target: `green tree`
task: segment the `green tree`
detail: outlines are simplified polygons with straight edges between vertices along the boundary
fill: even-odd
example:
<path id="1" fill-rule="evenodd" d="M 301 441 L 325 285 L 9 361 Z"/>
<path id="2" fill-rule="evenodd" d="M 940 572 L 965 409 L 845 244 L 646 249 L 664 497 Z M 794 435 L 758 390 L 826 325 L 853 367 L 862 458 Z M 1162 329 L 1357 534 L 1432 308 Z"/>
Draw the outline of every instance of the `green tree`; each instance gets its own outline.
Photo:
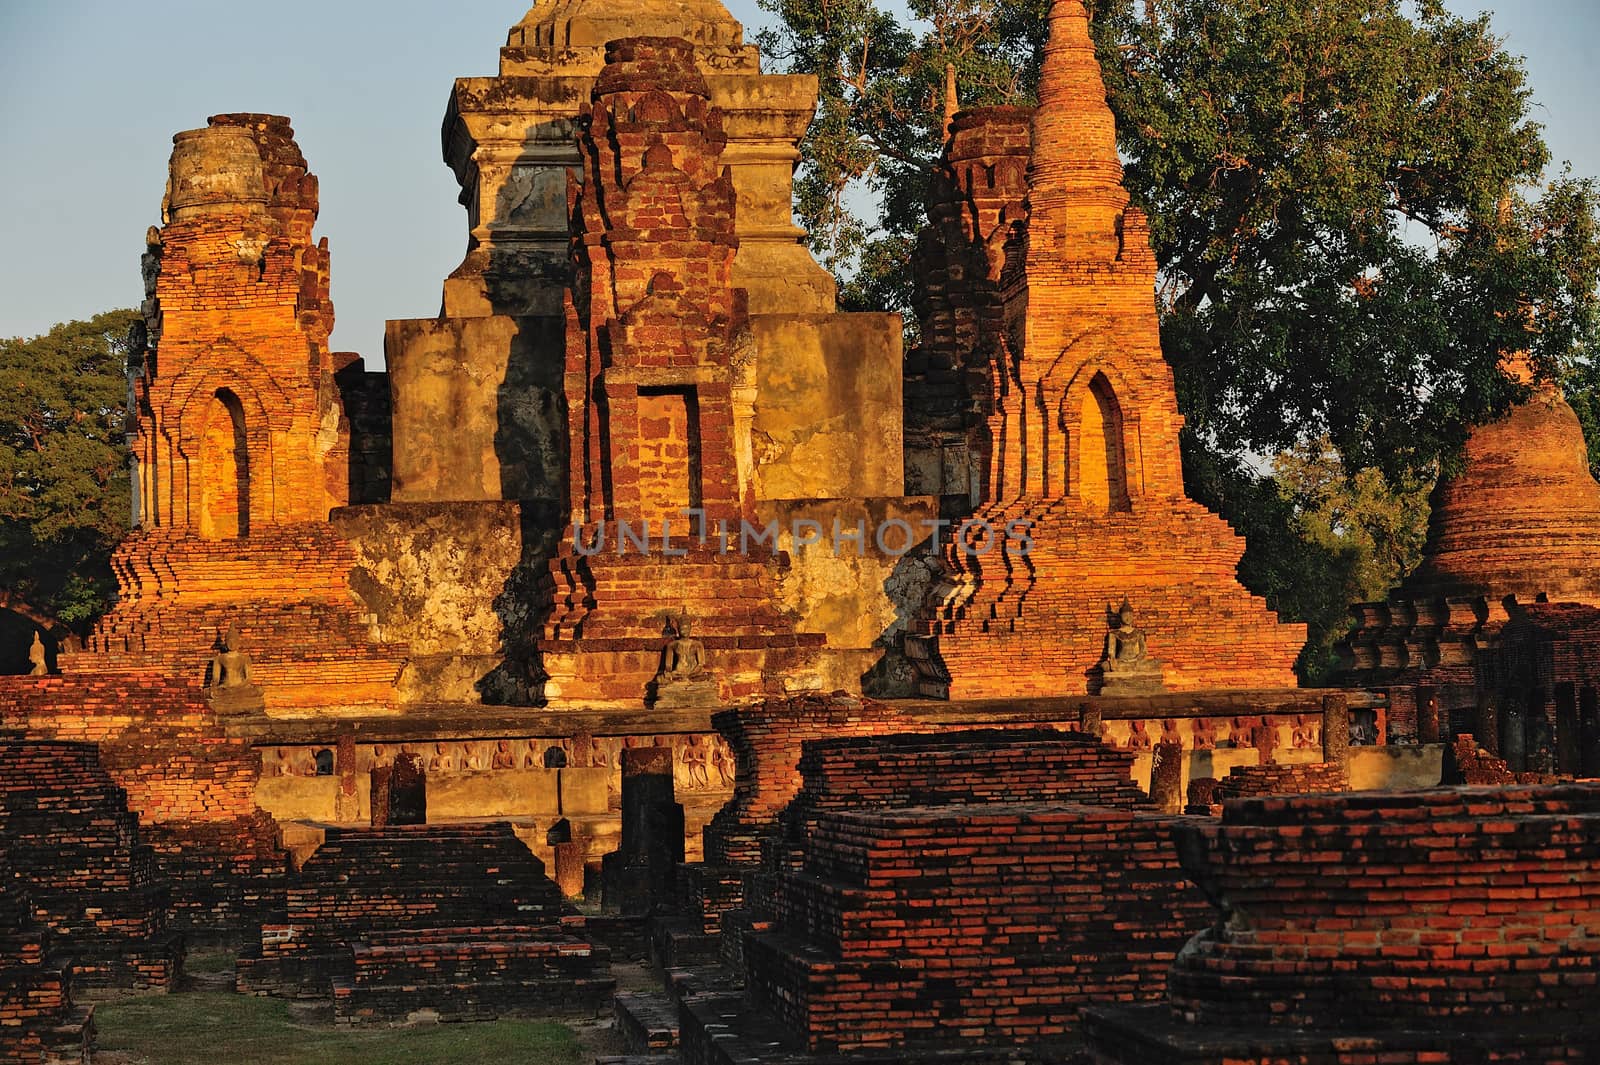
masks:
<path id="1" fill-rule="evenodd" d="M 0 607 L 23 615 L 48 630 L 83 630 L 106 609 L 115 586 L 109 566 L 109 553 L 129 528 L 128 450 L 125 445 L 127 336 L 138 312 L 118 309 L 87 320 L 59 324 L 40 337 L 0 340 Z"/>

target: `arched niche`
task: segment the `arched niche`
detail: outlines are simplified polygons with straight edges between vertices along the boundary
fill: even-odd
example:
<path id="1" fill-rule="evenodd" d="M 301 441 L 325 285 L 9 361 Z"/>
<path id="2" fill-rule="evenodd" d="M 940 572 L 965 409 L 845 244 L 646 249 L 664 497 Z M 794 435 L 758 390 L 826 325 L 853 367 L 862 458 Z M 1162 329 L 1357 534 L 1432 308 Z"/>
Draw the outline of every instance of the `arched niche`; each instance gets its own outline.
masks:
<path id="1" fill-rule="evenodd" d="M 1103 372 L 1096 372 L 1078 397 L 1077 470 L 1075 493 L 1092 513 L 1109 513 L 1128 510 L 1130 505 L 1127 478 L 1125 423 L 1121 407 L 1110 381 Z"/>
<path id="2" fill-rule="evenodd" d="M 199 524 L 201 535 L 211 539 L 226 539 L 248 536 L 250 525 L 250 492 L 251 462 L 244 408 L 237 395 L 228 388 L 219 388 L 209 401 L 200 443 L 200 505 Z"/>

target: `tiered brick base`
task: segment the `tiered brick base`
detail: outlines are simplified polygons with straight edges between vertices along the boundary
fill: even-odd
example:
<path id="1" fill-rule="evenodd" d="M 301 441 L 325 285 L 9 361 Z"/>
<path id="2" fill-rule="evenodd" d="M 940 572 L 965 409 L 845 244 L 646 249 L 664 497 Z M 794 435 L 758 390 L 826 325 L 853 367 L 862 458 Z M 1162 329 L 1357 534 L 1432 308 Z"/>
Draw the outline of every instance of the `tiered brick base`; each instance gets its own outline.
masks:
<path id="1" fill-rule="evenodd" d="M 477 1009 L 454 975 L 484 943 L 500 941 L 505 981 L 515 983 L 532 926 L 544 926 L 555 941 L 574 945 L 557 928 L 564 909 L 558 888 L 546 878 L 543 864 L 517 839 L 508 823 L 453 825 L 391 826 L 380 829 L 328 829 L 324 843 L 289 880 L 283 913 L 265 924 L 238 964 L 239 989 L 258 993 L 323 996 L 340 987 L 351 1020 L 437 1002 L 447 1011 Z M 403 969 L 419 979 L 416 994 L 393 991 L 389 979 L 403 983 Z M 355 952 L 362 945 L 383 949 L 366 954 L 366 974 L 358 973 Z"/>
<path id="2" fill-rule="evenodd" d="M 543 689 L 546 699 L 570 706 L 634 705 L 653 694 L 649 684 L 661 670 L 665 619 L 687 613 L 693 622 L 692 636 L 706 648 L 708 678 L 716 683 L 718 705 L 778 694 L 805 685 L 803 678 L 827 640 L 822 634 L 794 633 L 792 621 L 775 609 L 780 559 L 696 550 L 682 556 L 651 555 L 615 557 L 609 543 L 604 553 L 585 556 L 567 548 L 552 561 L 537 607 L 549 615 L 532 649 L 546 678 Z"/>
<path id="3" fill-rule="evenodd" d="M 724 958 L 740 963 L 748 999 L 713 995 L 684 1000 L 682 1054 L 689 1065 L 791 1059 L 776 1049 L 855 1061 L 975 1062 L 1060 1044 L 1073 1030 L 1078 1009 L 1090 1001 L 1144 1001 L 1158 996 L 1174 954 L 1203 921 L 1204 903 L 1185 883 L 1169 841 L 1174 819 L 1156 816 L 1129 777 L 1134 756 L 1079 735 L 1048 730 L 992 730 L 811 741 L 800 761 L 805 783 L 782 817 L 782 835 L 766 834 L 761 867 L 747 876 L 751 905 L 722 916 Z"/>
<path id="4" fill-rule="evenodd" d="M 0 848 L 0 1062 L 34 1065 L 42 1061 L 88 1065 L 94 1035 L 91 1006 L 74 1007 L 70 993 L 70 959 L 61 956 L 51 936 L 34 918 L 34 907 L 11 869 L 7 848 Z"/>
<path id="5" fill-rule="evenodd" d="M 1091 518 L 1074 510 L 1074 500 L 995 506 L 977 515 L 998 532 L 988 554 L 966 556 L 953 547 L 947 551 L 947 564 L 965 589 L 919 625 L 926 640 L 912 653 L 923 655 L 925 695 L 955 699 L 1082 694 L 1099 690 L 1098 669 L 1108 631 L 1107 612 L 1127 597 L 1148 637 L 1148 653 L 1164 663 L 1164 682 L 1170 690 L 1292 687 L 1296 682 L 1293 666 L 1306 637 L 1303 625 L 1282 623 L 1237 581 L 1237 568 L 1245 544 L 1221 518 L 1182 498 L 1145 500 L 1135 510 Z M 1031 551 L 1002 532 L 1013 521 L 1030 522 Z"/>
<path id="6" fill-rule="evenodd" d="M 1228 804 L 1221 824 L 1198 824 L 1179 829 L 1184 866 L 1219 909 L 1217 923 L 1189 945 L 1172 969 L 1169 1006 L 1091 1011 L 1087 1025 L 1100 1065 L 1351 1065 L 1355 1062 L 1588 1062 L 1600 1056 L 1600 1028 L 1593 1011 L 1594 990 L 1600 980 L 1600 785 L 1571 785 L 1252 799 Z"/>
<path id="7" fill-rule="evenodd" d="M 120 588 L 118 604 L 96 629 L 86 651 L 62 656 L 61 669 L 70 675 L 145 670 L 202 683 L 219 637 L 236 622 L 268 710 L 391 707 L 407 650 L 401 645 L 375 645 L 347 581 L 356 560 L 348 544 L 324 523 L 267 527 L 245 538 L 206 540 L 180 529 L 138 533 L 123 542 L 113 557 Z"/>
<path id="8" fill-rule="evenodd" d="M 128 808 L 138 816 L 143 840 L 152 846 L 172 891 L 170 922 L 178 929 L 236 930 L 261 918 L 261 908 L 273 904 L 285 866 L 275 823 L 255 806 L 254 791 L 259 774 L 259 756 L 245 741 L 226 738 L 195 679 L 179 680 L 144 674 L 104 675 L 0 678 L 0 727 L 18 729 L 26 738 L 98 744 L 101 765 L 127 794 Z"/>
<path id="9" fill-rule="evenodd" d="M 71 953 L 73 982 L 85 986 L 169 988 L 181 972 L 183 939 L 166 928 L 167 883 L 158 871 L 152 849 L 140 841 L 137 820 L 127 809 L 127 797 L 101 766 L 94 745 L 0 741 L 0 838 L 15 874 L 26 887 L 34 915 L 50 933 L 57 948 Z"/>
<path id="10" fill-rule="evenodd" d="M 1171 820 L 1142 812 L 1062 804 L 992 804 L 822 814 L 807 846 L 804 871 L 785 873 L 778 884 L 775 931 L 751 936 L 745 944 L 747 990 L 752 1004 L 776 1018 L 795 1045 L 815 1051 L 1050 1042 L 1072 1031 L 1079 1008 L 1090 1002 L 1147 1000 L 1159 995 L 1174 955 L 1203 919 L 1204 904 L 1185 884 L 1170 846 Z"/>

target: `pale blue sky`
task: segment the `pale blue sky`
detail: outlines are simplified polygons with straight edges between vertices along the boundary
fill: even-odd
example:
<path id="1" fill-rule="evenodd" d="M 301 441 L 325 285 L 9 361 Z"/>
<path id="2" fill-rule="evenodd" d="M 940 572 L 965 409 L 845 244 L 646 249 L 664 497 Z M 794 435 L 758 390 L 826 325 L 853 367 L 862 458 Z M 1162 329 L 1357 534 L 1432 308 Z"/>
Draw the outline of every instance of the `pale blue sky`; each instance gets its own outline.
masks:
<path id="1" fill-rule="evenodd" d="M 441 283 L 465 251 L 465 219 L 454 180 L 440 158 L 439 125 L 453 78 L 495 73 L 498 47 L 532 0 L 390 0 L 381 4 L 331 0 L 275 0 L 270 4 L 209 0 L 0 0 L 0 151 L 0 336 L 32 335 L 59 321 L 135 304 L 141 296 L 138 263 L 146 227 L 157 221 L 172 133 L 203 125 L 208 114 L 235 110 L 287 114 L 322 189 L 320 233 L 330 238 L 337 323 L 333 345 L 380 363 L 384 320 L 432 316 L 439 311 Z M 1446 0 L 1458 12 L 1494 11 L 1496 28 L 1527 64 L 1552 152 L 1582 175 L 1600 175 L 1600 136 L 1593 118 L 1600 82 L 1600 0 Z M 751 0 L 729 0 L 751 35 L 766 17 Z"/>

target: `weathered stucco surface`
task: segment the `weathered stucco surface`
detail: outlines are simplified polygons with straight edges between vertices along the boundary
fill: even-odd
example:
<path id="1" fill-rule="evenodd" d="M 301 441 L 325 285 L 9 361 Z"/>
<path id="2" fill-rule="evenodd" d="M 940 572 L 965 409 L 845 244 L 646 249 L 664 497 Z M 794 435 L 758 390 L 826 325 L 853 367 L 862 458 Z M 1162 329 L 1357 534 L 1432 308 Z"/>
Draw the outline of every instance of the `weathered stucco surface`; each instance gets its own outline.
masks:
<path id="1" fill-rule="evenodd" d="M 551 499 L 560 496 L 565 449 L 561 375 L 564 330 L 560 319 L 495 317 L 391 320 L 386 328 L 385 349 L 393 400 L 393 502 L 401 503 L 454 500 Z"/>
<path id="2" fill-rule="evenodd" d="M 757 391 L 753 427 L 757 496 L 760 500 L 896 497 L 903 493 L 901 319 L 895 314 L 759 315 L 750 319 L 757 350 Z"/>
<path id="3" fill-rule="evenodd" d="M 548 549 L 549 534 L 540 532 L 553 524 L 549 508 L 503 503 L 397 504 L 345 508 L 334 512 L 331 520 L 356 550 L 350 585 L 372 615 L 384 641 L 408 643 L 412 654 L 400 681 L 402 703 L 518 700 L 496 687 L 508 634 L 521 633 L 530 622 L 530 598 L 523 586 L 530 561 Z"/>
<path id="4" fill-rule="evenodd" d="M 827 633 L 828 645 L 823 657 L 824 687 L 854 691 L 865 684 L 869 694 L 885 698 L 914 692 L 914 671 L 903 655 L 903 637 L 938 577 L 938 561 L 927 551 L 932 521 L 938 514 L 934 497 L 893 498 L 766 501 L 758 506 L 758 524 L 778 522 L 780 549 L 788 553 L 790 565 L 779 581 L 780 606 L 797 614 L 800 631 Z M 835 537 L 835 530 L 852 535 L 859 525 L 863 533 L 859 550 L 853 540 Z M 801 546 L 795 532 L 804 540 L 820 534 L 822 542 Z M 896 554 L 907 542 L 907 526 L 914 549 Z"/>

